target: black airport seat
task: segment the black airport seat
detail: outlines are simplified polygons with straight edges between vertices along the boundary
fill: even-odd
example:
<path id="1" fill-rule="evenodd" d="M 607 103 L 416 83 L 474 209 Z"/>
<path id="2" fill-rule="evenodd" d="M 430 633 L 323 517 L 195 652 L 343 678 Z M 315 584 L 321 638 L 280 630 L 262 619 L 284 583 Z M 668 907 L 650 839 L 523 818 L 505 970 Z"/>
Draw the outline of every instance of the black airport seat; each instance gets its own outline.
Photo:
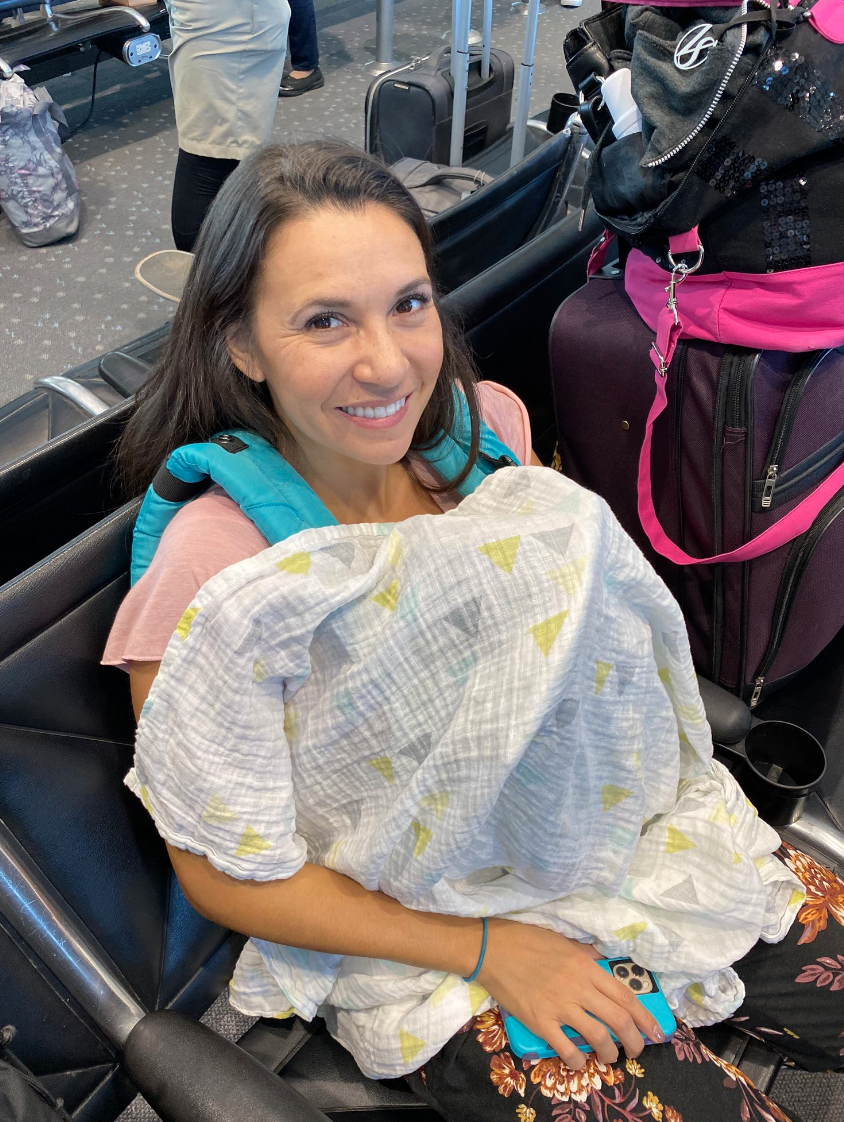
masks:
<path id="1" fill-rule="evenodd" d="M 136 10 L 120 6 L 101 8 L 92 0 L 53 0 L 52 4 L 40 0 L 0 0 L 0 45 L 0 79 L 10 77 L 15 66 L 22 63 L 32 70 L 26 80 L 31 84 L 90 65 L 101 47 L 119 55 L 116 46 L 127 40 L 152 31 L 162 37 L 169 37 L 169 18 L 163 2 Z M 40 8 L 40 14 L 31 14 L 20 23 L 16 18 L 18 13 L 37 13 Z"/>

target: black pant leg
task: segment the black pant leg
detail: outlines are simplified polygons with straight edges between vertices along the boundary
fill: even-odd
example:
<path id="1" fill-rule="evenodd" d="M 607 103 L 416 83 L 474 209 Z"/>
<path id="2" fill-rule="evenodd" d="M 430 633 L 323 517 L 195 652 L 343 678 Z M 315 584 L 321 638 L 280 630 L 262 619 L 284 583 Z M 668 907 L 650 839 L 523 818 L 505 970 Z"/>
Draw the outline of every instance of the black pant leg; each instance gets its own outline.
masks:
<path id="1" fill-rule="evenodd" d="M 289 0 L 291 13 L 288 31 L 288 46 L 292 70 L 311 71 L 319 65 L 319 53 L 313 0 Z"/>
<path id="2" fill-rule="evenodd" d="M 196 155 L 179 149 L 173 188 L 171 208 L 171 223 L 174 242 L 178 249 L 191 252 L 208 209 L 225 181 L 238 165 L 237 160 L 215 158 Z"/>

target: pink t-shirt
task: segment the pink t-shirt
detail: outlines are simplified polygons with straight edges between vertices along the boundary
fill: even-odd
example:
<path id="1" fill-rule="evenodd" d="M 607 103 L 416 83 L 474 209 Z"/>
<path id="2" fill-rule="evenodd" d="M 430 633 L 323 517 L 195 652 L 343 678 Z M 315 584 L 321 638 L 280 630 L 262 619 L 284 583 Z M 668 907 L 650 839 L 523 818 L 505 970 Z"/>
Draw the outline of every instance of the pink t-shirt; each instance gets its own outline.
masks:
<path id="1" fill-rule="evenodd" d="M 160 661 L 177 624 L 202 585 L 224 569 L 266 549 L 269 543 L 219 486 L 213 486 L 179 511 L 166 528 L 149 568 L 123 600 L 110 633 L 102 662 L 128 671 L 130 662 Z M 489 381 L 478 384 L 478 400 L 483 419 L 523 465 L 531 461 L 531 426 L 526 409 L 518 397 L 505 387 Z M 460 496 L 441 494 L 433 496 L 443 510 L 453 509 Z M 420 457 L 418 464 L 420 474 L 434 483 L 434 477 Z"/>

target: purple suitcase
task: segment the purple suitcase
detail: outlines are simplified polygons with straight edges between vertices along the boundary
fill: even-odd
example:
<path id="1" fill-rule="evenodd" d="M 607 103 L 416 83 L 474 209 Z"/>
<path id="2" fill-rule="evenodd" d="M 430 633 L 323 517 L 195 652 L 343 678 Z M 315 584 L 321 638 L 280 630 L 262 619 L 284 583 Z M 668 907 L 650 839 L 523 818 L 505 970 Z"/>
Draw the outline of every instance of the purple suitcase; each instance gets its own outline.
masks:
<path id="1" fill-rule="evenodd" d="M 597 275 L 562 304 L 552 325 L 550 346 L 561 463 L 565 474 L 602 495 L 682 604 L 696 666 L 703 675 L 737 693 L 753 705 L 809 663 L 844 625 L 844 508 L 844 488 L 828 502 L 806 534 L 750 562 L 679 567 L 656 553 L 646 538 L 637 513 L 637 464 L 653 392 L 652 335 L 625 293 L 622 278 Z M 778 520 L 844 460 L 844 350 L 793 354 L 683 339 L 679 344 L 667 377 L 668 407 L 654 428 L 652 482 L 656 511 L 669 538 L 692 556 L 707 557 L 737 548 Z"/>

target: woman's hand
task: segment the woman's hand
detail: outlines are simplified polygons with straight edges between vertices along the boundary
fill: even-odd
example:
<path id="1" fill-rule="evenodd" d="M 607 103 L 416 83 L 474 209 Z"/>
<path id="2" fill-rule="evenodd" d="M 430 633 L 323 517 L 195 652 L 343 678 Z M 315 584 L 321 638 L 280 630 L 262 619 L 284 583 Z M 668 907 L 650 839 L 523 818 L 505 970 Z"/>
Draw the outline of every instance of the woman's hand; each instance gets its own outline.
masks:
<path id="1" fill-rule="evenodd" d="M 644 1036 L 653 1041 L 663 1041 L 664 1036 L 657 1023 L 631 991 L 595 964 L 599 954 L 593 948 L 544 929 L 502 919 L 490 920 L 486 955 L 478 980 L 498 1003 L 551 1046 L 566 1065 L 572 1068 L 582 1067 L 588 1059 L 561 1030 L 562 1025 L 570 1026 L 590 1043 L 601 1062 L 614 1063 L 618 1058 L 618 1049 L 605 1026 L 611 1028 L 629 1056 L 636 1057 L 644 1046 Z"/>

